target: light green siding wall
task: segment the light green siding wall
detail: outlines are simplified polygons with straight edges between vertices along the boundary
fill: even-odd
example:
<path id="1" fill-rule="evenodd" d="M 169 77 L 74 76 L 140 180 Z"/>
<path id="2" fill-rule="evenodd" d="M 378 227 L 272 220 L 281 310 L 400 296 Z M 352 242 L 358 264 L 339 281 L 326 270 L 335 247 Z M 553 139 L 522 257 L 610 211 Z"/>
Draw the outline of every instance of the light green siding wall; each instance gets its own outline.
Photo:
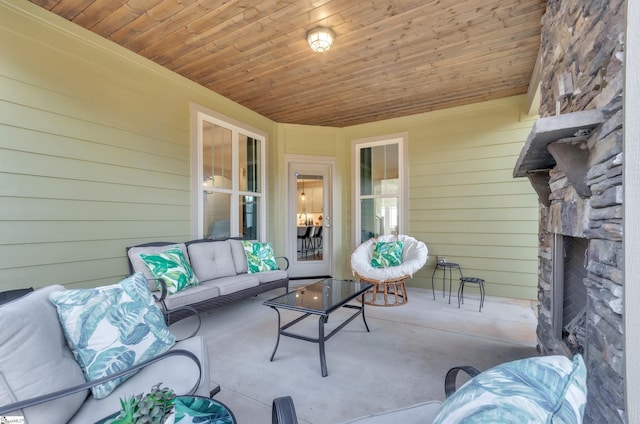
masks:
<path id="1" fill-rule="evenodd" d="M 38 287 L 54 283 L 82 286 L 112 282 L 127 274 L 125 246 L 155 240 L 186 240 L 191 237 L 190 162 L 190 103 L 194 102 L 251 125 L 270 135 L 274 128 L 273 122 L 52 14 L 26 1 L 0 1 L 0 290 L 26 286 Z"/>
<path id="2" fill-rule="evenodd" d="M 155 240 L 185 240 L 191 237 L 190 164 L 190 104 L 198 104 L 265 132 L 269 138 L 268 159 L 269 237 L 279 252 L 284 250 L 285 217 L 280 208 L 286 198 L 285 155 L 335 156 L 335 198 L 338 205 L 336 239 L 336 277 L 350 278 L 352 169 L 351 140 L 403 132 L 409 135 L 410 233 L 429 244 L 431 256 L 428 264 L 409 284 L 430 288 L 434 257 L 439 254 L 461 263 L 466 273 L 487 279 L 489 294 L 535 299 L 537 266 L 537 198 L 527 182 L 510 178 L 514 162 L 534 120 L 520 115 L 522 96 L 341 129 L 272 123 L 264 117 L 195 84 L 26 1 L 0 1 L 0 289 L 61 283 L 71 287 L 112 283 L 127 273 L 125 246 Z"/>
<path id="3" fill-rule="evenodd" d="M 428 264 L 409 283 L 416 286 L 431 288 L 431 277 L 437 255 L 445 256 L 449 261 L 460 263 L 465 275 L 486 279 L 487 294 L 532 299 L 537 298 L 537 197 L 527 180 L 512 178 L 513 166 L 534 121 L 534 117 L 522 116 L 523 96 L 504 99 L 349 128 L 345 131 L 347 140 L 409 131 L 409 233 L 427 244 L 430 252 Z"/>

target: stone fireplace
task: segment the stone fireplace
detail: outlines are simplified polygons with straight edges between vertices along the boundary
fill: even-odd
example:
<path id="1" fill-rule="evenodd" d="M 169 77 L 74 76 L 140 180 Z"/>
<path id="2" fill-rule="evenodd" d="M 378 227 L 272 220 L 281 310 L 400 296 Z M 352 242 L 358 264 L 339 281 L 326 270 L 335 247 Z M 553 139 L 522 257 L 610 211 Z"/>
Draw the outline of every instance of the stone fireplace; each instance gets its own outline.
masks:
<path id="1" fill-rule="evenodd" d="M 540 87 L 541 93 L 540 119 L 535 123 L 515 166 L 514 177 L 528 177 L 539 198 L 538 349 L 543 354 L 583 355 L 587 368 L 588 400 L 585 415 L 585 423 L 625 423 L 623 294 L 624 274 L 623 250 L 622 110 L 625 3 L 621 0 L 586 2 L 578 0 L 549 0 L 542 24 Z"/>

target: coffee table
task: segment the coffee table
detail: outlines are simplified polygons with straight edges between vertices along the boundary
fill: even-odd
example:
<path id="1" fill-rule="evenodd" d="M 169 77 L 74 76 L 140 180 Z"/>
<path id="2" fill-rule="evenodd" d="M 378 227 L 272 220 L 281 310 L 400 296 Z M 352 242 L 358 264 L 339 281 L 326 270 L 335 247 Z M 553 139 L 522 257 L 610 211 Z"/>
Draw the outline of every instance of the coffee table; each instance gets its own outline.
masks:
<path id="1" fill-rule="evenodd" d="M 370 283 L 333 279 L 326 279 L 263 302 L 263 304 L 272 307 L 278 314 L 278 332 L 276 345 L 269 361 L 273 361 L 280 341 L 280 336 L 290 337 L 319 344 L 319 351 L 322 376 L 328 376 L 325 353 L 325 341 L 329 339 L 359 315 L 361 315 L 367 332 L 369 331 L 364 312 L 365 305 L 364 300 L 364 293 L 374 286 Z M 287 331 L 290 327 L 312 315 L 319 316 L 318 338 L 315 338 Z M 348 308 L 356 311 L 326 336 L 324 327 L 328 320 L 330 314 L 341 308 Z M 280 309 L 292 310 L 303 313 L 303 315 L 283 325 L 281 323 Z M 361 301 L 359 305 L 346 304 L 361 295 Z"/>

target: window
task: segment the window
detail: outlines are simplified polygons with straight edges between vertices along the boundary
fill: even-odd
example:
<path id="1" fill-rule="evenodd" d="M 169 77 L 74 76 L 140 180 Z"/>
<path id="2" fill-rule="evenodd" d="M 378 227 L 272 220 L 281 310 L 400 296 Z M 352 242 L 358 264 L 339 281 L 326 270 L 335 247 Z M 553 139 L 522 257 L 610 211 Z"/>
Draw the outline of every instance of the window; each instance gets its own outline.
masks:
<path id="1" fill-rule="evenodd" d="M 265 200 L 265 136 L 253 130 L 219 116 L 213 112 L 196 108 L 193 112 L 195 124 L 195 140 L 192 155 L 195 165 L 192 175 L 193 180 L 192 185 L 194 194 L 193 231 L 196 238 L 224 239 L 230 237 L 261 240 L 266 239 Z"/>
<path id="2" fill-rule="evenodd" d="M 354 237 L 356 245 L 372 237 L 376 237 L 383 234 L 398 234 L 406 232 L 406 169 L 404 165 L 405 159 L 405 135 L 374 139 L 358 140 L 354 141 L 355 180 Z"/>

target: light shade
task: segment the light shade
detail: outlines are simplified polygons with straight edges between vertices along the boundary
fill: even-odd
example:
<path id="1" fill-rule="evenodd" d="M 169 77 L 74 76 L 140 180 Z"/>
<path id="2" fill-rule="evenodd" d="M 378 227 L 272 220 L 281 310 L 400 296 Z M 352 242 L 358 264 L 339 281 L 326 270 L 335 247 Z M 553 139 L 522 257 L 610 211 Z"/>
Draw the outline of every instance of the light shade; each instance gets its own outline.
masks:
<path id="1" fill-rule="evenodd" d="M 315 27 L 307 32 L 307 40 L 310 46 L 314 51 L 319 52 L 325 52 L 330 48 L 335 37 L 335 33 L 330 29 L 326 27 Z"/>

